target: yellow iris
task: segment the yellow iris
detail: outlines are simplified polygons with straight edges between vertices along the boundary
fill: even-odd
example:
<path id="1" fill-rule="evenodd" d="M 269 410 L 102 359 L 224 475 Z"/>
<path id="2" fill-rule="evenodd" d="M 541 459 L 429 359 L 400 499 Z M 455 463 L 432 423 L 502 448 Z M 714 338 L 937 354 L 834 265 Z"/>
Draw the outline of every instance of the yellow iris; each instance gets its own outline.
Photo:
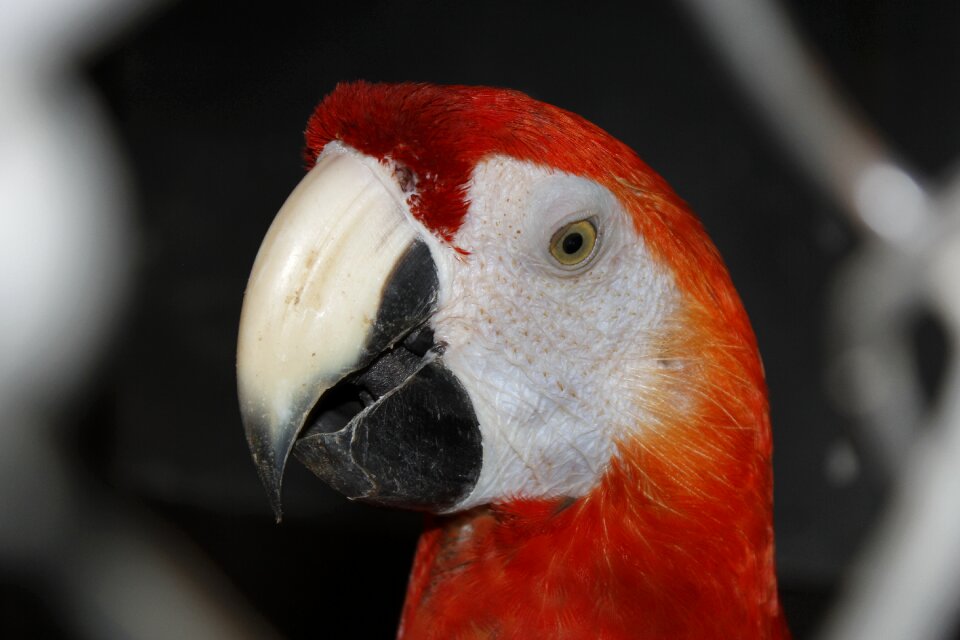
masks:
<path id="1" fill-rule="evenodd" d="M 570 223 L 561 228 L 553 235 L 550 245 L 550 254 L 562 265 L 568 267 L 579 265 L 591 256 L 596 245 L 597 237 L 597 229 L 591 220 L 586 219 Z"/>

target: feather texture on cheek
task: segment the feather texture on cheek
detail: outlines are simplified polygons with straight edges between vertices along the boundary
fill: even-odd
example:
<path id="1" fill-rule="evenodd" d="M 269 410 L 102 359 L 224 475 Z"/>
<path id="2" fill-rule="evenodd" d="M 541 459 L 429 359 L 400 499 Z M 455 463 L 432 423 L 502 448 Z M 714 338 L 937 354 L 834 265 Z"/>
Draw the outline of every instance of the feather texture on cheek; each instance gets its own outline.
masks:
<path id="1" fill-rule="evenodd" d="M 649 422 L 640 390 L 655 387 L 665 358 L 659 349 L 676 306 L 676 292 L 668 273 L 651 259 L 630 220 L 611 193 L 594 182 L 513 159 L 495 156 L 477 165 L 468 190 L 471 214 L 454 239 L 467 255 L 447 253 L 440 269 L 449 287 L 443 290 L 434 326 L 438 339 L 448 344 L 446 363 L 470 390 L 483 432 L 484 461 L 477 487 L 460 508 L 517 497 L 534 498 L 583 495 L 596 485 L 615 452 L 615 443 Z M 550 242 L 557 229 L 577 219 L 593 219 L 599 230 L 595 254 L 577 270 L 568 270 L 550 254 Z"/>

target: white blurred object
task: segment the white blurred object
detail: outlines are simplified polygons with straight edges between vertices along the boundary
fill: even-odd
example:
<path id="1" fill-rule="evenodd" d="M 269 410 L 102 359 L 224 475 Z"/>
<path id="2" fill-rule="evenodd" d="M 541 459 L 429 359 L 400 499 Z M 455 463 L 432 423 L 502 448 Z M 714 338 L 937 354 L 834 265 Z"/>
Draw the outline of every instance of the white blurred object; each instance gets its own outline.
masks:
<path id="1" fill-rule="evenodd" d="M 908 330 L 910 317 L 925 306 L 941 321 L 955 350 L 960 344 L 960 172 L 934 196 L 899 162 L 864 121 L 856 117 L 813 60 L 777 3 L 769 0 L 686 0 L 687 6 L 794 159 L 842 206 L 865 240 L 837 277 L 831 311 L 834 363 L 830 382 L 840 385 L 835 394 L 856 417 L 877 462 L 896 479 L 894 494 L 880 525 L 856 563 L 838 607 L 833 611 L 821 636 L 826 640 L 936 640 L 949 637 L 960 609 L 960 368 L 956 354 L 948 365 L 937 405 L 926 408 L 911 352 Z"/>
<path id="2" fill-rule="evenodd" d="M 899 167 L 884 163 L 877 163 L 867 167 L 859 177 L 854 185 L 854 199 L 856 207 L 867 226 L 888 242 L 895 243 L 901 239 L 914 236 L 927 217 L 928 209 L 924 192 L 911 176 Z"/>
<path id="3" fill-rule="evenodd" d="M 45 78 L 46 82 L 8 75 L 0 78 L 4 90 L 0 114 L 0 212 L 3 230 L 0 240 L 0 406 L 47 402 L 75 386 L 102 344 L 116 315 L 120 293 L 129 275 L 129 254 L 131 232 L 126 214 L 128 200 L 125 181 L 99 108 L 88 89 L 71 78 Z"/>
<path id="4" fill-rule="evenodd" d="M 0 236 L 0 408 L 58 398 L 78 381 L 111 328 L 127 278 L 132 229 L 127 214 L 129 200 L 123 166 L 97 100 L 70 68 L 79 54 L 152 4 L 145 0 L 42 0 L 34 2 L 0 0 L 0 185 L 0 213 L 3 232 Z"/>
<path id="5" fill-rule="evenodd" d="M 0 393 L 0 502 L 7 506 L 0 515 L 0 551 L 8 562 L 27 563 L 42 559 L 74 514 L 69 508 L 67 473 L 53 451 L 53 419 L 59 407 L 80 383 L 104 343 L 117 316 L 123 287 L 128 278 L 130 228 L 126 213 L 128 194 L 112 139 L 90 90 L 67 73 L 67 51 L 45 52 L 39 46 L 48 40 L 63 45 L 63 15 L 55 12 L 49 33 L 42 30 L 45 12 L 56 9 L 44 3 L 6 3 L 3 9 L 0 69 L 0 219 Z M 74 12 L 85 5 L 77 1 Z"/>
<path id="6" fill-rule="evenodd" d="M 71 396 L 83 391 L 86 376 L 114 330 L 130 277 L 135 240 L 129 216 L 128 180 L 98 99 L 71 67 L 80 52 L 102 40 L 153 3 L 143 0 L 51 0 L 28 2 L 3 0 L 0 10 L 0 314 L 0 556 L 0 566 L 28 576 L 32 585 L 46 592 L 76 633 L 89 638 L 270 638 L 274 633 L 245 605 L 205 557 L 177 532 L 132 510 L 88 480 L 57 445 L 57 431 L 70 420 L 59 413 Z"/>

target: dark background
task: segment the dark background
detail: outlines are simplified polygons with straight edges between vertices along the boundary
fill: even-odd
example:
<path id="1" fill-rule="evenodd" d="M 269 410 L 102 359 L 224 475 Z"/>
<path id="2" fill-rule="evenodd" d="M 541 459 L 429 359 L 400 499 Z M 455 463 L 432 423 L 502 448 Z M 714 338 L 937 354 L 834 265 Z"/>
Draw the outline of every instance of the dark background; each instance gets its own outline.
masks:
<path id="1" fill-rule="evenodd" d="M 421 517 L 349 504 L 293 463 L 286 479 L 284 523 L 275 526 L 244 443 L 233 379 L 236 329 L 245 281 L 260 240 L 285 197 L 302 176 L 302 130 L 313 106 L 341 80 L 417 80 L 512 87 L 581 114 L 628 143 L 694 207 L 724 254 L 757 332 L 769 379 L 775 435 L 776 515 L 780 585 L 788 617 L 798 639 L 809 636 L 835 596 L 842 573 L 885 498 L 885 480 L 868 457 L 859 456 L 859 473 L 843 478 L 828 474 L 828 461 L 840 446 L 861 450 L 849 421 L 831 406 L 824 371 L 825 307 L 833 271 L 857 243 L 840 212 L 790 163 L 682 9 L 666 0 L 616 8 L 598 3 L 443 2 L 239 3 L 193 0 L 164 5 L 83 62 L 111 115 L 135 180 L 140 234 L 135 289 L 123 330 L 100 367 L 93 391 L 74 408 L 77 424 L 64 446 L 79 454 L 99 483 L 172 523 L 199 545 L 278 630 L 292 638 L 318 637 L 340 627 L 358 638 L 387 638 L 394 634 Z M 785 2 L 801 31 L 857 107 L 915 168 L 935 177 L 960 151 L 960 49 L 955 45 L 960 13 L 954 1 Z M 5 579 L 0 630 L 3 637 L 73 637 L 36 593 Z M 937 350 L 936 338 L 920 332 L 920 350 Z"/>

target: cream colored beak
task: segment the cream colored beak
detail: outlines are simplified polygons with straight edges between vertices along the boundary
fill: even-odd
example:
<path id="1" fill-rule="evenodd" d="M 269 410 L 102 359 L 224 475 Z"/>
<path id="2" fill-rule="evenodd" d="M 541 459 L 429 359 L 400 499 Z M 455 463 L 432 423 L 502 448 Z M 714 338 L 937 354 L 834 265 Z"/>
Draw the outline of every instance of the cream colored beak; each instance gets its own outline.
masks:
<path id="1" fill-rule="evenodd" d="M 279 520 L 282 473 L 295 439 L 321 394 L 346 375 L 365 365 L 386 286 L 395 268 L 417 239 L 417 231 L 410 221 L 403 193 L 389 171 L 374 160 L 336 143 L 329 144 L 314 167 L 290 195 L 273 222 L 258 253 L 247 287 L 240 321 L 237 358 L 239 400 L 248 444 Z"/>

